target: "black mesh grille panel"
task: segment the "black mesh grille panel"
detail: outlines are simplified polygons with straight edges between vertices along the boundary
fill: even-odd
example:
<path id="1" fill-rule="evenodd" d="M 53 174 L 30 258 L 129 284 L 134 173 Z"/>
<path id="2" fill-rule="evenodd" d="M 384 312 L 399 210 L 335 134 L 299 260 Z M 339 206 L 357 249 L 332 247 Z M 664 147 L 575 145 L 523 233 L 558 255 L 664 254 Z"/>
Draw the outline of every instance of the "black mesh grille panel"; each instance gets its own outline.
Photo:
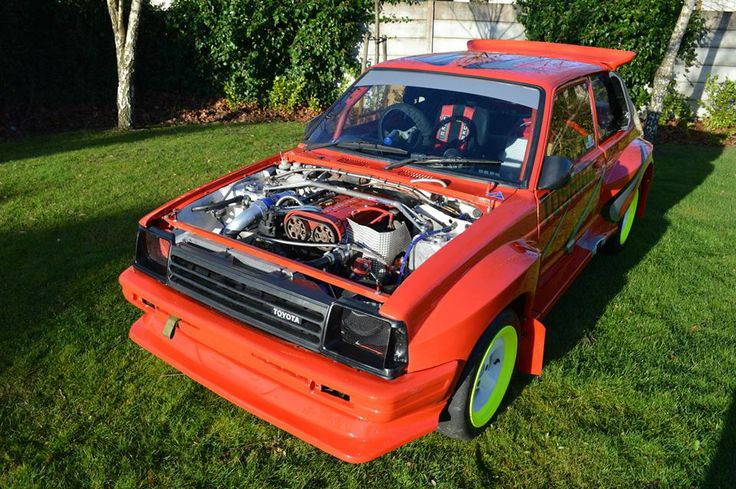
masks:
<path id="1" fill-rule="evenodd" d="M 171 287 L 233 318 L 313 350 L 319 349 L 326 316 L 332 299 L 317 288 L 307 287 L 296 284 L 284 275 L 264 272 L 239 266 L 229 256 L 201 250 L 192 245 L 172 246 L 168 272 L 168 282 Z"/>

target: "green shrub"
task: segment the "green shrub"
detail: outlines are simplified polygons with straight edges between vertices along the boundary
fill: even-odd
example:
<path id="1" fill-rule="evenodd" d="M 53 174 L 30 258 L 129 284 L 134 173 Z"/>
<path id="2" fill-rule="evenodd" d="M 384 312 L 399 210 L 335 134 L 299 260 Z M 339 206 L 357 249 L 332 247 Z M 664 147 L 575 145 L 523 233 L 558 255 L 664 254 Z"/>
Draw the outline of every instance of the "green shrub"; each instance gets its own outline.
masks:
<path id="1" fill-rule="evenodd" d="M 682 6 L 682 0 L 622 0 L 612 1 L 590 0 L 518 0 L 519 21 L 524 25 L 528 39 L 552 42 L 560 42 L 631 50 L 637 53 L 635 60 L 620 69 L 620 73 L 626 80 L 637 107 L 645 106 L 650 96 L 645 88 L 652 83 L 656 71 L 663 57 Z M 692 16 L 678 56 L 688 65 L 694 63 L 696 42 L 705 34 L 704 21 L 697 9 Z"/>
<path id="2" fill-rule="evenodd" d="M 276 109 L 281 109 L 289 111 L 293 111 L 303 105 L 306 82 L 303 78 L 294 79 L 283 76 L 277 76 L 274 80 L 273 86 L 269 94 L 269 106 Z"/>
<path id="3" fill-rule="evenodd" d="M 736 81 L 727 78 L 720 82 L 718 76 L 709 76 L 705 84 L 705 96 L 704 107 L 706 114 L 704 121 L 705 125 L 708 129 L 732 129 L 736 128 Z"/>
<path id="4" fill-rule="evenodd" d="M 373 1 L 349 1 L 296 1 L 298 8 L 296 13 L 302 23 L 289 49 L 290 64 L 286 75 L 295 80 L 303 80 L 305 84 L 301 102 L 308 105 L 310 100 L 321 105 L 330 104 L 339 94 L 340 87 L 346 73 L 358 73 L 357 46 L 369 18 Z"/>
<path id="5" fill-rule="evenodd" d="M 289 0 L 278 2 L 267 0 L 176 0 L 167 12 L 171 23 L 180 38 L 188 41 L 196 53 L 195 70 L 211 79 L 215 87 L 233 104 L 257 102 L 292 109 L 310 105 L 321 106 L 333 101 L 345 73 L 355 69 L 357 64 L 357 44 L 370 17 L 371 0 Z"/>
<path id="6" fill-rule="evenodd" d="M 320 107 L 334 101 L 346 73 L 353 73 L 358 67 L 357 46 L 370 20 L 373 2 L 369 0 L 175 0 L 167 10 L 161 10 L 144 1 L 137 50 L 135 85 L 138 92 L 163 92 L 191 96 L 225 96 L 232 105 L 244 103 L 276 104 L 280 108 Z M 109 16 L 104 1 L 94 0 L 0 0 L 0 107 L 19 105 L 51 106 L 59 104 L 114 103 L 116 82 L 115 55 Z"/>
<path id="7" fill-rule="evenodd" d="M 687 98 L 680 93 L 676 87 L 676 83 L 673 79 L 668 85 L 667 90 L 663 99 L 663 106 L 660 119 L 660 126 L 669 123 L 674 123 L 678 125 L 684 123 L 689 124 L 695 121 L 695 114 Z"/>

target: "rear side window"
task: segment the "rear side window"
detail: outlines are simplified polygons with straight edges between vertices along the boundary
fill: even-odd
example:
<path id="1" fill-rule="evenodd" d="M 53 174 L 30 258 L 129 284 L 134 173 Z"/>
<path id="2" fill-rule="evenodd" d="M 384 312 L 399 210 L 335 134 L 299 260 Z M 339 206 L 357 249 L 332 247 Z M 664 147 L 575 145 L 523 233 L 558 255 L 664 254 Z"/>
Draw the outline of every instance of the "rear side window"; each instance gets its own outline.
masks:
<path id="1" fill-rule="evenodd" d="M 596 107 L 597 121 L 601 142 L 620 130 L 628 127 L 631 119 L 623 85 L 619 79 L 615 77 L 611 77 L 608 73 L 604 73 L 592 77 L 592 85 Z"/>
<path id="2" fill-rule="evenodd" d="M 547 143 L 547 155 L 564 156 L 575 162 L 595 145 L 593 118 L 587 82 L 582 82 L 558 91 L 554 99 L 550 131 Z"/>

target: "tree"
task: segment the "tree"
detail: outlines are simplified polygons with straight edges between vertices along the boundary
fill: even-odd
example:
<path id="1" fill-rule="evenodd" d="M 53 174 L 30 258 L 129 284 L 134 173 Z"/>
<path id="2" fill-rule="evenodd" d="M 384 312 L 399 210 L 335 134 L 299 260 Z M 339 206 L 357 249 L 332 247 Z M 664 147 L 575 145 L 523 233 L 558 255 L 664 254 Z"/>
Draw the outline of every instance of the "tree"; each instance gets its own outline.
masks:
<path id="1" fill-rule="evenodd" d="M 116 53 L 118 85 L 117 95 L 118 129 L 130 129 L 133 124 L 133 80 L 135 65 L 135 51 L 137 39 L 141 5 L 141 0 L 130 0 L 127 28 L 125 20 L 125 0 L 107 0 L 107 4 L 114 36 Z"/>
<path id="2" fill-rule="evenodd" d="M 695 0 L 685 0 L 677 22 L 671 36 L 666 53 L 655 75 L 653 85 L 653 89 L 648 109 L 644 131 L 645 138 L 651 141 L 655 138 L 663 105 L 663 101 L 669 84 L 673 77 L 675 63 L 680 47 L 680 45 L 687 29 L 691 16 L 695 8 Z"/>

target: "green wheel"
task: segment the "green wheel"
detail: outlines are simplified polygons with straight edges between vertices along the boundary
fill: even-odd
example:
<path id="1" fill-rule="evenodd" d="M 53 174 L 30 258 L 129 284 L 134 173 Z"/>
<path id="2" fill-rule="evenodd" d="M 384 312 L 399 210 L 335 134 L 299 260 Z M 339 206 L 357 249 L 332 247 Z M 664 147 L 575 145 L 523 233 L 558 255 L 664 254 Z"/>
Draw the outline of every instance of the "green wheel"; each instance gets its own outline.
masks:
<path id="1" fill-rule="evenodd" d="M 498 409 L 510 382 L 517 354 L 518 344 L 518 339 L 515 327 L 507 324 L 493 338 L 477 370 L 470 394 L 469 411 L 469 420 L 473 427 L 482 428 L 489 422 Z"/>
<path id="2" fill-rule="evenodd" d="M 516 361 L 518 349 L 518 335 L 519 319 L 513 311 L 505 311 L 496 319 L 480 338 L 471 354 L 457 387 L 440 419 L 438 431 L 450 437 L 460 439 L 470 439 L 476 436 L 486 428 L 500 408 L 511 381 Z"/>
<path id="3" fill-rule="evenodd" d="M 615 253 L 620 252 L 623 248 L 630 235 L 635 218 L 639 199 L 639 189 L 637 188 L 634 193 L 632 200 L 624 214 L 622 221 L 620 222 L 616 231 L 606 242 L 603 248 L 603 250 L 609 253 Z"/>

